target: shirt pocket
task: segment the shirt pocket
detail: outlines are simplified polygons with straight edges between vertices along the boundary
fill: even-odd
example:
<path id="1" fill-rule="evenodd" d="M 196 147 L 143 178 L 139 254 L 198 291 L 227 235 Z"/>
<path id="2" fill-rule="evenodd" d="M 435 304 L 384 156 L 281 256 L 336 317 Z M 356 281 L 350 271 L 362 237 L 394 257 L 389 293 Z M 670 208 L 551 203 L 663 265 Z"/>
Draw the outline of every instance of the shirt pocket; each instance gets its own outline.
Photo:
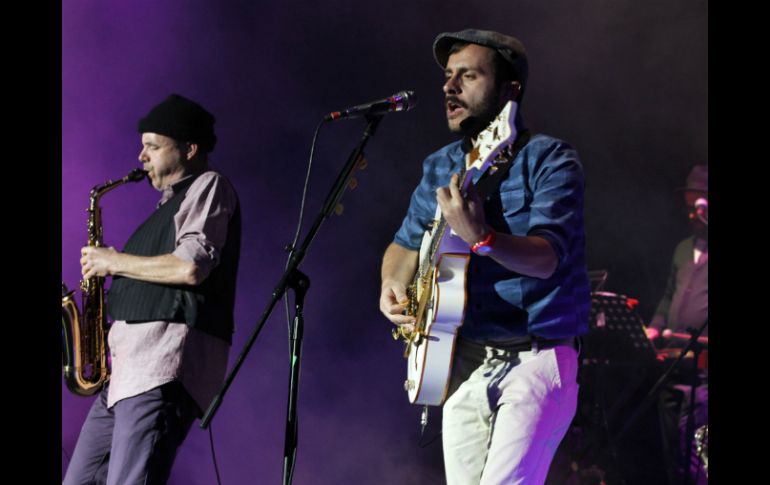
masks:
<path id="1" fill-rule="evenodd" d="M 506 190 L 501 190 L 500 197 L 503 215 L 508 218 L 527 212 L 528 202 L 528 198 L 524 189 L 520 187 Z"/>

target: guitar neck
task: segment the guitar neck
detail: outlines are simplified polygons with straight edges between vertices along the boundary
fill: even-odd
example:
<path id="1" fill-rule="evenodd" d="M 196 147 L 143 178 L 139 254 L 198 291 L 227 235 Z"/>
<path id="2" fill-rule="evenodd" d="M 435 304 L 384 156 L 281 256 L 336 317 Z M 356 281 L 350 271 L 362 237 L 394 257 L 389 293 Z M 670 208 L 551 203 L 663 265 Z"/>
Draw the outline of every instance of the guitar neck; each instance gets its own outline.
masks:
<path id="1" fill-rule="evenodd" d="M 417 283 L 419 279 L 423 276 L 432 265 L 435 257 L 448 225 L 445 218 L 440 210 L 437 210 L 439 217 L 437 223 L 434 219 L 435 226 L 432 230 L 431 239 L 428 252 L 420 262 L 418 269 L 413 279 L 413 283 Z M 467 169 L 467 162 L 458 173 L 461 180 L 460 186 L 465 185 L 465 179 L 468 174 Z"/>

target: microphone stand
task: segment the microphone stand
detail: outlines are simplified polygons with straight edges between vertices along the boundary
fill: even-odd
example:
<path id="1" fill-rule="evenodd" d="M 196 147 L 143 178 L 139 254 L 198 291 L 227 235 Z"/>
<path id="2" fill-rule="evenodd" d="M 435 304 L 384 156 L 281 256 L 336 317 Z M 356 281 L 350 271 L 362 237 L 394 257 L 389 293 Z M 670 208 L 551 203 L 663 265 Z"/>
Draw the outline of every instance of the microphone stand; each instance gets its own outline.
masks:
<path id="1" fill-rule="evenodd" d="M 336 180 L 312 226 L 299 248 L 291 248 L 291 256 L 284 272 L 272 293 L 269 301 L 256 327 L 236 361 L 233 369 L 226 378 L 220 392 L 215 396 L 203 417 L 200 427 L 206 429 L 217 411 L 226 393 L 269 316 L 288 288 L 295 291 L 295 314 L 290 331 L 290 369 L 283 467 L 283 485 L 291 484 L 296 459 L 298 435 L 297 408 L 297 398 L 299 383 L 299 374 L 304 323 L 303 314 L 304 299 L 310 284 L 309 277 L 298 270 L 323 221 L 331 215 L 348 185 L 354 170 L 362 158 L 363 150 L 369 138 L 373 136 L 382 118 L 382 114 L 365 116 L 368 124 L 360 141 L 349 157 L 344 167 Z"/>

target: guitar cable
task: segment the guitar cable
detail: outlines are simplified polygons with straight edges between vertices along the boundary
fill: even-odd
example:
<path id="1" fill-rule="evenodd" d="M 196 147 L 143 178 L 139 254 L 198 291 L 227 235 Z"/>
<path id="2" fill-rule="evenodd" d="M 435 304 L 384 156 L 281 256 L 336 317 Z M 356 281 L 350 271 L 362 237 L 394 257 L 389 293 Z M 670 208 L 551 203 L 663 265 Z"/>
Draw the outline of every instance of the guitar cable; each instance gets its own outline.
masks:
<path id="1" fill-rule="evenodd" d="M 210 423 L 208 427 L 209 431 L 210 444 L 212 456 L 213 463 L 218 485 L 221 485 L 221 480 L 217 462 L 213 438 L 213 430 L 212 432 L 213 425 Z"/>
<path id="2" fill-rule="evenodd" d="M 422 448 L 426 448 L 435 441 L 441 436 L 441 430 L 432 438 L 428 442 L 424 443 L 422 441 L 424 437 L 425 429 L 427 428 L 429 407 L 426 404 L 421 411 L 420 420 L 420 435 L 418 441 L 418 447 Z"/>

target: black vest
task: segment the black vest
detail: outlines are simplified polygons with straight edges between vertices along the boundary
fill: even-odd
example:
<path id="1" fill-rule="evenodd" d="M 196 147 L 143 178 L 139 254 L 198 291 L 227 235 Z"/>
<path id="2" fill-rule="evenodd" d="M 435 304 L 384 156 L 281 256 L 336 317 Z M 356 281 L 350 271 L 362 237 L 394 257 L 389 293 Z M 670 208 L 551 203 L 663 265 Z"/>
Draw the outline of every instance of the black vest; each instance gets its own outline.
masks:
<path id="1" fill-rule="evenodd" d="M 234 326 L 233 312 L 235 297 L 235 289 L 240 248 L 241 225 L 239 204 L 236 200 L 235 210 L 228 224 L 226 245 L 221 250 L 219 263 L 202 283 L 196 286 L 152 283 L 119 276 L 114 277 L 107 297 L 107 310 L 112 320 L 124 320 L 128 323 L 141 323 L 160 320 L 185 323 L 190 326 L 231 343 Z M 197 176 L 193 176 L 173 187 L 175 194 L 152 214 L 134 233 L 127 242 L 123 252 L 141 256 L 154 256 L 172 253 L 176 246 L 176 234 L 174 218 L 190 186 Z"/>

